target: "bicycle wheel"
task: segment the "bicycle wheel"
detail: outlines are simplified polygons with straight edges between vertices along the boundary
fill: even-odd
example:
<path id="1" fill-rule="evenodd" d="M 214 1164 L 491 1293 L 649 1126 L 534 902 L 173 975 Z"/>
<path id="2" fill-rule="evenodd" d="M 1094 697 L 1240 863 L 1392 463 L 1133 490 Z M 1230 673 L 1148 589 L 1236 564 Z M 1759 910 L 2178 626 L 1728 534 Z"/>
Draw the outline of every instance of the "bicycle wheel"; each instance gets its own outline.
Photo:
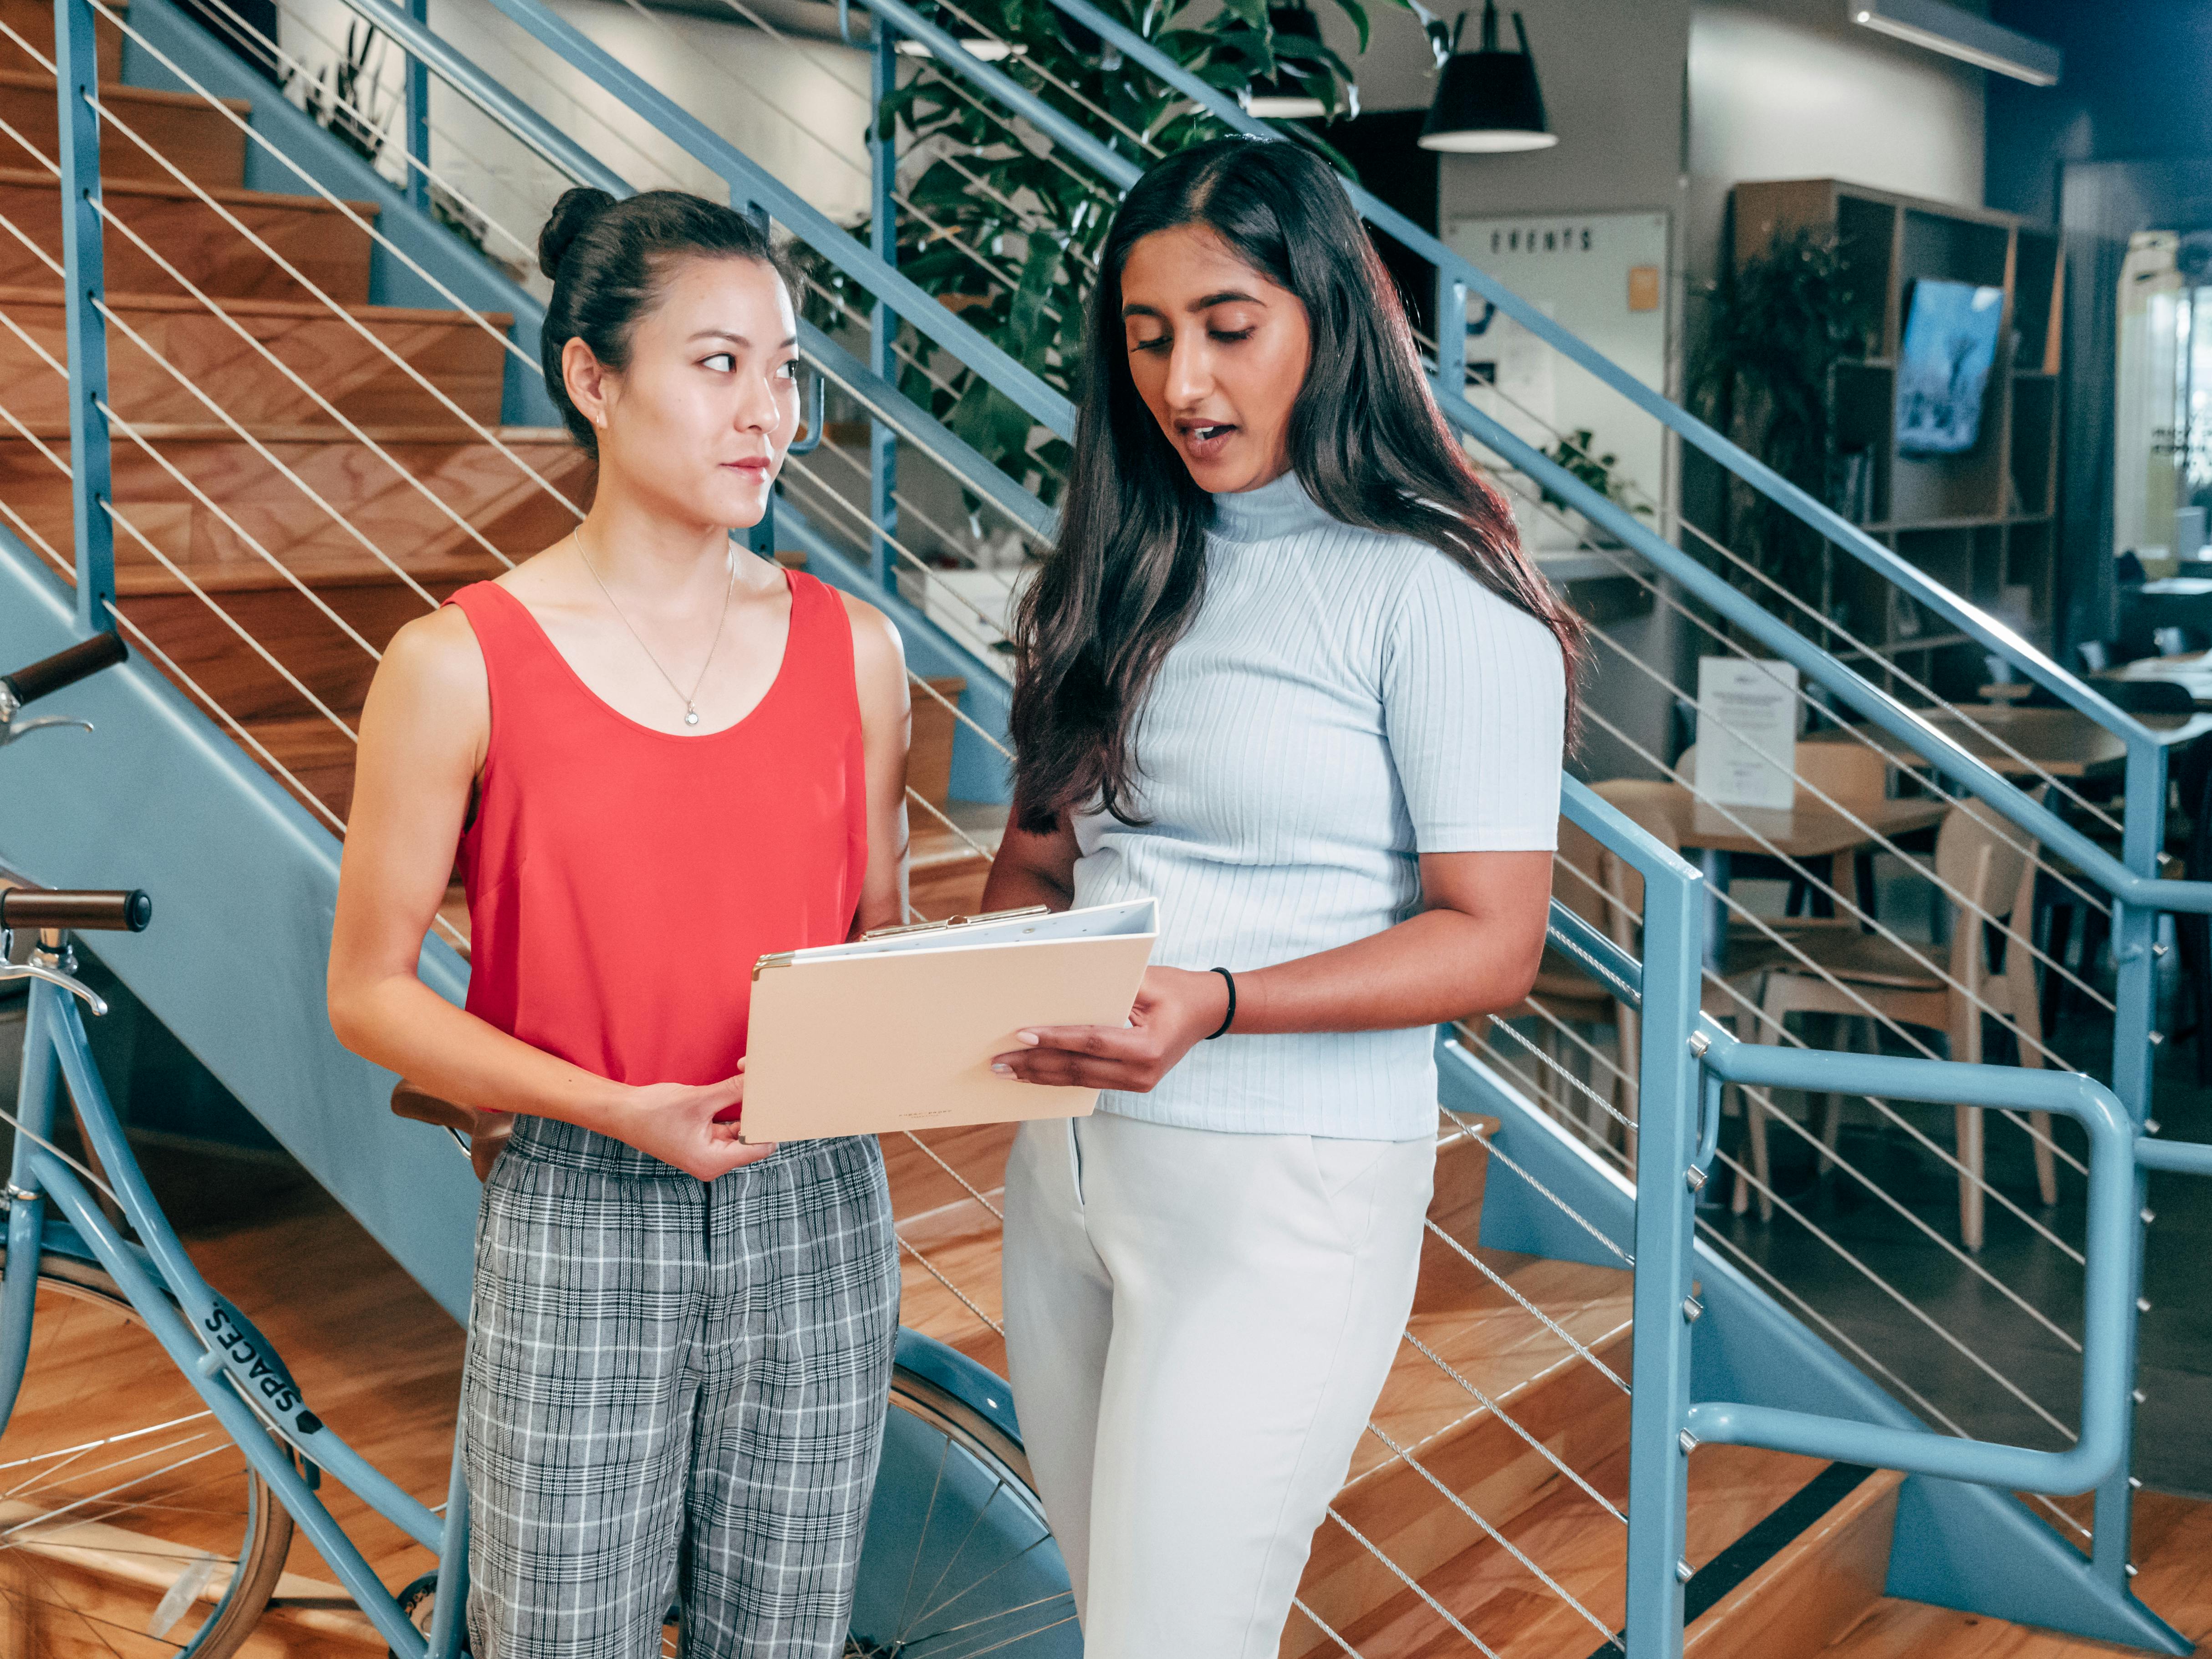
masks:
<path id="1" fill-rule="evenodd" d="M 1066 1568 L 1048 1528 L 1018 1442 L 951 1391 L 902 1366 L 895 1374 L 884 1450 L 860 1568 L 847 1659 L 973 1659 L 986 1653 L 1004 1659 L 1079 1659 L 1082 1647 Z"/>
<path id="2" fill-rule="evenodd" d="M 0 1435 L 0 1659 L 80 1653 L 118 1659 L 222 1659 L 247 1638 L 274 1590 L 294 1533 L 292 1520 L 102 1269 L 51 1253 L 40 1262 L 31 1352 L 20 1399 Z M 13 1269 L 0 1252 L 0 1276 Z"/>

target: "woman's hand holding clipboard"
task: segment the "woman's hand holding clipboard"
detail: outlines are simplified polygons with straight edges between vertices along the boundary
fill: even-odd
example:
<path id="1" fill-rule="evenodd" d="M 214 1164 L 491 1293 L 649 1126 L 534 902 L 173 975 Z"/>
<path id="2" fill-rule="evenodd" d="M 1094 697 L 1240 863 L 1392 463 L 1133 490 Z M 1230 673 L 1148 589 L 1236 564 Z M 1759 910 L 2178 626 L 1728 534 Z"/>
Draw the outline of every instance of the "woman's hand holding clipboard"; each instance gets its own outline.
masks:
<path id="1" fill-rule="evenodd" d="M 1156 901 L 1149 899 L 1065 912 L 1033 910 L 883 931 L 853 943 L 763 957 L 754 972 L 742 1130 L 748 1143 L 1087 1115 L 1098 1090 L 1079 1083 L 1026 1082 L 992 1063 L 1018 1045 L 1018 1032 L 1060 1027 L 1123 1025 L 1138 1000 L 1158 932 Z"/>

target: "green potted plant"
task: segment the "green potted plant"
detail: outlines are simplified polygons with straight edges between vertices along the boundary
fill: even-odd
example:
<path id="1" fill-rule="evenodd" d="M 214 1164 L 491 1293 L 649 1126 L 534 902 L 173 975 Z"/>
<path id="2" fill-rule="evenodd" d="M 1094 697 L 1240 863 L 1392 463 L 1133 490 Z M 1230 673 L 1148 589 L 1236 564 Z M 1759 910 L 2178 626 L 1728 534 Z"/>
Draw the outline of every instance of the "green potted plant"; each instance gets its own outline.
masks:
<path id="1" fill-rule="evenodd" d="M 1863 355 L 1869 333 L 1869 305 L 1878 301 L 1832 230 L 1778 228 L 1765 249 L 1709 291 L 1703 337 L 1692 358 L 1690 391 L 1701 413 L 1783 477 L 1818 498 L 1827 499 L 1838 469 L 1834 437 L 1833 372 L 1838 362 Z M 1765 573 L 1783 580 L 1825 544 L 1784 510 L 1733 477 L 1723 483 L 1721 538 Z"/>
<path id="2" fill-rule="evenodd" d="M 1115 200 L 1109 186 L 1042 143 L 1025 143 L 964 82 L 926 56 L 913 58 L 878 112 L 879 131 L 896 135 L 902 155 L 926 149 L 931 160 L 901 185 L 899 268 L 1051 385 L 1066 391 L 1081 350 L 1082 313 Z M 1131 71 L 1118 52 L 1042 0 L 940 0 L 929 9 L 956 35 L 996 37 L 1019 48 L 1001 65 L 1036 94 L 1137 163 L 1223 132 L 1223 125 L 1147 74 Z M 1261 0 L 1230 0 L 1201 22 L 1175 0 L 1101 0 L 1112 15 L 1212 85 L 1242 99 L 1259 80 L 1292 77 L 1334 115 L 1357 112 L 1352 69 L 1314 33 L 1277 26 L 1283 10 Z M 1009 400 L 940 354 L 930 361 L 937 380 L 908 367 L 902 387 L 1013 478 L 1051 501 L 1056 494 L 1067 450 Z M 810 289 L 809 318 L 825 329 L 850 324 L 872 303 L 824 261 L 799 249 L 811 282 L 850 309 Z M 1370 27 L 1362 0 L 1331 0 L 1352 22 L 1364 52 Z M 1282 130 L 1343 164 L 1313 129 L 1287 121 Z M 908 325 L 901 330 L 905 348 L 927 358 L 927 343 Z M 1409 0 L 1390 0 L 1426 21 L 1429 15 Z"/>

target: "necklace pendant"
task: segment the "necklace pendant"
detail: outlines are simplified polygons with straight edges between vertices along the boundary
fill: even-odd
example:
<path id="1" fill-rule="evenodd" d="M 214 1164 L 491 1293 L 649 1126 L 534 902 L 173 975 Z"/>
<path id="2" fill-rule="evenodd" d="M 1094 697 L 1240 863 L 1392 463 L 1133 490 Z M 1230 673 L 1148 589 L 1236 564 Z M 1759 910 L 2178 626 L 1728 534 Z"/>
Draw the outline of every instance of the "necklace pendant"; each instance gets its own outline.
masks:
<path id="1" fill-rule="evenodd" d="M 684 723 L 688 726 L 695 726 L 698 724 L 700 718 L 695 708 L 687 705 L 687 710 L 684 717 Z"/>

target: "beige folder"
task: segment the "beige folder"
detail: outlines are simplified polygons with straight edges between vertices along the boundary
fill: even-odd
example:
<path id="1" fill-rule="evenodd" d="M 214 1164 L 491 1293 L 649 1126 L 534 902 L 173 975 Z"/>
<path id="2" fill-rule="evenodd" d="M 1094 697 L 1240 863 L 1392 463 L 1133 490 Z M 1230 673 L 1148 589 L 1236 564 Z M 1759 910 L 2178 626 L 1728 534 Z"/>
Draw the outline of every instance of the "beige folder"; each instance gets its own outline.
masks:
<path id="1" fill-rule="evenodd" d="M 1028 910 L 879 932 L 855 943 L 763 956 L 754 971 L 741 1138 L 750 1143 L 1088 1115 L 1096 1104 L 1097 1089 L 1030 1084 L 989 1070 L 994 1056 L 1018 1049 L 1016 1031 L 1037 1025 L 1125 1024 L 1157 939 L 1157 902 L 1150 899 L 1068 911 Z"/>

